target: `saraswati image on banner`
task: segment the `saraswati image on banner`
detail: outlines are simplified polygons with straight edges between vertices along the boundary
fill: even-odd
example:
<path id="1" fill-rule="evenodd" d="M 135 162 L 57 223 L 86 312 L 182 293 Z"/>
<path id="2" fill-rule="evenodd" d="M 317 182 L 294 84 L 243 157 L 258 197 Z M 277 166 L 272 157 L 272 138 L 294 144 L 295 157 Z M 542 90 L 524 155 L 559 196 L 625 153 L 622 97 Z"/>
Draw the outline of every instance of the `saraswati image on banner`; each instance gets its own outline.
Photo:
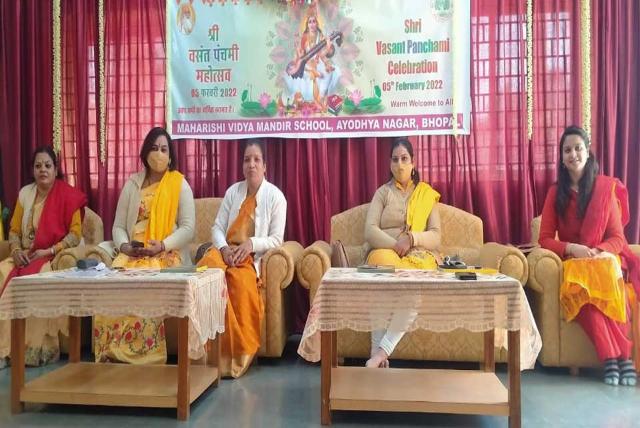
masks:
<path id="1" fill-rule="evenodd" d="M 315 0 L 311 3 L 213 0 L 167 0 L 167 122 L 173 138 L 242 138 L 256 136 L 307 138 L 468 133 L 470 113 L 470 0 L 383 1 L 379 0 Z"/>

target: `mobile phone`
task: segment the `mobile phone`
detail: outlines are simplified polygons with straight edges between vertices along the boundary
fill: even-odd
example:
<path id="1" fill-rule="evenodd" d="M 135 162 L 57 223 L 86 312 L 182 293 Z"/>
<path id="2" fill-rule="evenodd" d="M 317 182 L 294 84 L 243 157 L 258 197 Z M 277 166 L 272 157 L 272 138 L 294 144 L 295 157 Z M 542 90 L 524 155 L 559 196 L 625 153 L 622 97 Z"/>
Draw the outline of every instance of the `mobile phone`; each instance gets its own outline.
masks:
<path id="1" fill-rule="evenodd" d="M 130 241 L 130 245 L 134 248 L 143 248 L 144 246 L 143 242 L 135 240 L 131 240 L 133 241 Z"/>
<path id="2" fill-rule="evenodd" d="M 457 279 L 462 280 L 477 280 L 477 276 L 475 272 L 456 272 L 455 275 Z"/>

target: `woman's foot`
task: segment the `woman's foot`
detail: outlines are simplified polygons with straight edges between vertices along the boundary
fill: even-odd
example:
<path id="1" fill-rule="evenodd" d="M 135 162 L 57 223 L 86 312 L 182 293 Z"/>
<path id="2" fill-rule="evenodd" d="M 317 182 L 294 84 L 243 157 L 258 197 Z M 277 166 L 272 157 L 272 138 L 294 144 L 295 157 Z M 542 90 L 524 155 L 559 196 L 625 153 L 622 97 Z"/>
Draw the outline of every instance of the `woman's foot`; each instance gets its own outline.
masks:
<path id="1" fill-rule="evenodd" d="M 637 378 L 636 369 L 632 360 L 630 359 L 622 359 L 618 361 L 620 375 L 619 384 L 625 386 L 636 386 Z"/>
<path id="2" fill-rule="evenodd" d="M 616 386 L 619 384 L 620 376 L 620 369 L 618 364 L 618 360 L 614 358 L 610 358 L 605 360 L 604 365 L 604 383 L 608 385 Z"/>
<path id="3" fill-rule="evenodd" d="M 371 358 L 366 362 L 365 367 L 372 368 L 388 368 L 389 366 L 388 360 L 388 356 L 382 348 L 378 348 L 371 354 Z"/>

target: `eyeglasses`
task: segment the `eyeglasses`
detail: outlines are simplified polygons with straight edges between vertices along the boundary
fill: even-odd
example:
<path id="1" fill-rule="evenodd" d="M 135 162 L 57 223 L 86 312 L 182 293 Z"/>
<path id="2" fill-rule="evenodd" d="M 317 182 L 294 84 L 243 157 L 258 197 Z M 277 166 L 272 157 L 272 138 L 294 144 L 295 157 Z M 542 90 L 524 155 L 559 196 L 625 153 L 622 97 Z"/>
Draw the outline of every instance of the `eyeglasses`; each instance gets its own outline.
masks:
<path id="1" fill-rule="evenodd" d="M 403 155 L 399 157 L 395 156 L 392 156 L 391 159 L 392 163 L 398 163 L 407 164 L 411 163 L 411 157 L 407 155 Z"/>

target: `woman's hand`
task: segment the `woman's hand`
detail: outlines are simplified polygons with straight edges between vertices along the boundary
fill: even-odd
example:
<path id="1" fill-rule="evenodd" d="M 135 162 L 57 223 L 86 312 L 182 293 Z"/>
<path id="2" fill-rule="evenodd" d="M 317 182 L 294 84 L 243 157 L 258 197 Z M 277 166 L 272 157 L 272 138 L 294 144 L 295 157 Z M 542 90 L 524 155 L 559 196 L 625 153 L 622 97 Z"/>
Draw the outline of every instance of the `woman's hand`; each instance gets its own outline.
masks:
<path id="1" fill-rule="evenodd" d="M 164 250 L 164 245 L 162 241 L 154 240 L 150 240 L 147 242 L 147 246 L 139 249 L 140 255 L 152 257 L 158 254 Z"/>
<path id="2" fill-rule="evenodd" d="M 234 253 L 233 248 L 229 246 L 226 246 L 220 249 L 220 250 L 223 260 L 228 267 L 233 267 L 236 265 L 233 257 Z"/>
<path id="3" fill-rule="evenodd" d="M 403 257 L 408 253 L 411 248 L 411 236 L 407 233 L 401 233 L 394 247 L 394 251 L 401 257 Z"/>
<path id="4" fill-rule="evenodd" d="M 567 247 L 568 253 L 571 257 L 578 258 L 588 258 L 593 256 L 592 251 L 590 248 L 584 245 L 574 243 L 570 243 Z"/>
<path id="5" fill-rule="evenodd" d="M 603 251 L 597 248 L 592 248 L 591 250 L 590 248 L 591 257 L 596 257 Z"/>
<path id="6" fill-rule="evenodd" d="M 253 251 L 253 247 L 252 242 L 249 238 L 248 240 L 244 242 L 240 245 L 233 248 L 233 260 L 235 265 L 242 263 Z"/>
<path id="7" fill-rule="evenodd" d="M 31 261 L 42 258 L 48 257 L 52 257 L 53 255 L 51 249 L 39 249 L 37 250 L 33 250 L 29 252 L 28 257 L 30 261 Z"/>
<path id="8" fill-rule="evenodd" d="M 20 267 L 25 266 L 30 262 L 27 252 L 22 250 L 17 250 L 12 253 L 13 259 L 15 264 Z"/>
<path id="9" fill-rule="evenodd" d="M 330 51 L 332 47 L 332 43 L 330 38 L 329 37 L 325 37 L 325 43 L 326 45 L 325 50 L 326 52 L 330 52 Z"/>
<path id="10" fill-rule="evenodd" d="M 139 257 L 143 255 L 140 252 L 140 248 L 133 247 L 130 243 L 123 243 L 120 247 L 120 252 L 123 253 L 128 256 L 133 257 Z"/>

